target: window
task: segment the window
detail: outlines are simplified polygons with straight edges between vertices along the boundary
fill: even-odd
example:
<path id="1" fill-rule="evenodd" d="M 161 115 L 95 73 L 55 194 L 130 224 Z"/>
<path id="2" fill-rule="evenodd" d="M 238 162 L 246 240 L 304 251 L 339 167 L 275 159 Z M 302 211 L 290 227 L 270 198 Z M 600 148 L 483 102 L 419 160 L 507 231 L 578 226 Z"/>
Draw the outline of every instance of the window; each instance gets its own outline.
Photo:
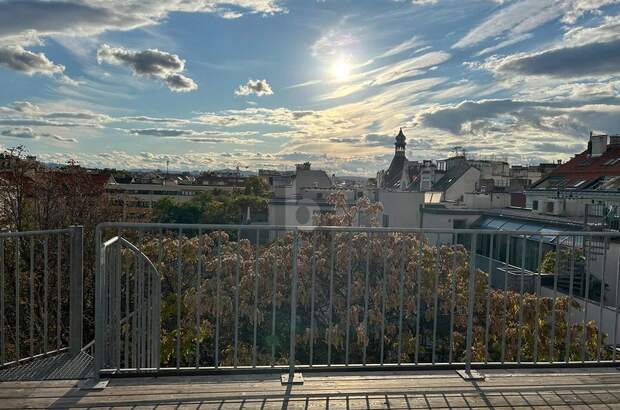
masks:
<path id="1" fill-rule="evenodd" d="M 323 198 L 323 194 L 324 193 L 320 192 L 316 194 L 316 199 L 318 200 L 322 200 Z"/>
<path id="2" fill-rule="evenodd" d="M 554 203 L 552 202 L 547 202 L 545 205 L 545 212 L 549 213 L 553 213 L 554 211 Z"/>
<path id="3" fill-rule="evenodd" d="M 538 200 L 533 200 L 532 203 L 532 209 L 534 210 L 538 210 Z"/>

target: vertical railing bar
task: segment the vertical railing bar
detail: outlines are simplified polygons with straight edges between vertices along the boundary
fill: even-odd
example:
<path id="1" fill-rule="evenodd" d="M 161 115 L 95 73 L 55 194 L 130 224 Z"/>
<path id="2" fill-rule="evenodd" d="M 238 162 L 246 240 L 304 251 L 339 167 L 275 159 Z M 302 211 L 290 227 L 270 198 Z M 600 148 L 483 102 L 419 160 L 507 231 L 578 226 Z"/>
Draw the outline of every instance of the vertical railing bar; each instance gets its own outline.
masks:
<path id="1" fill-rule="evenodd" d="M 525 234 L 521 237 L 523 242 L 522 247 L 521 264 L 520 287 L 519 314 L 519 328 L 517 340 L 517 363 L 520 364 L 521 362 L 521 354 L 523 322 L 524 316 L 523 312 L 524 308 L 524 287 L 525 267 L 527 243 L 527 238 Z"/>
<path id="2" fill-rule="evenodd" d="M 508 287 L 508 269 L 510 253 L 510 245 L 511 237 L 509 234 L 505 235 L 507 239 L 506 244 L 506 260 L 504 266 L 504 279 L 503 302 L 502 329 L 501 346 L 500 358 L 503 365 L 505 362 L 506 334 L 507 320 L 507 301 L 508 297 L 507 293 Z"/>
<path id="3" fill-rule="evenodd" d="M 329 282 L 330 282 L 328 314 L 328 320 L 327 343 L 328 343 L 327 350 L 327 357 L 328 367 L 331 366 L 331 354 L 332 338 L 331 336 L 332 332 L 333 310 L 334 279 L 335 250 L 335 236 L 334 231 L 331 231 L 331 241 L 330 248 L 331 252 L 330 259 L 330 277 Z"/>
<path id="4" fill-rule="evenodd" d="M 195 301 L 196 317 L 196 331 L 195 360 L 195 367 L 198 369 L 200 365 L 200 344 L 198 336 L 200 329 L 201 310 L 200 306 L 200 298 L 202 295 L 201 287 L 202 289 L 202 265 L 203 245 L 203 241 L 202 230 L 200 227 L 198 230 L 198 247 L 196 283 L 196 297 Z"/>
<path id="5" fill-rule="evenodd" d="M 551 330 L 550 345 L 549 360 L 552 364 L 555 360 L 555 331 L 556 309 L 557 287 L 558 277 L 559 273 L 560 257 L 561 259 L 560 251 L 561 253 L 560 244 L 560 237 L 559 234 L 556 238 L 556 258 L 554 278 L 553 285 L 553 296 L 551 318 Z"/>
<path id="6" fill-rule="evenodd" d="M 570 358 L 570 350 L 571 328 L 571 306 L 573 302 L 574 283 L 574 279 L 575 261 L 576 257 L 575 253 L 576 249 L 576 242 L 574 234 L 572 237 L 572 244 L 570 264 L 569 283 L 569 305 L 567 309 L 566 318 L 566 324 L 567 328 L 565 344 L 565 362 L 569 364 Z"/>
<path id="7" fill-rule="evenodd" d="M 20 303 L 20 282 L 19 278 L 20 274 L 20 238 L 16 236 L 15 243 L 16 243 L 15 248 L 15 291 L 15 321 L 16 335 L 15 340 L 16 360 L 18 361 L 21 359 L 20 348 L 21 343 L 20 338 L 20 312 L 21 308 Z"/>
<path id="8" fill-rule="evenodd" d="M 405 256 L 406 242 L 403 235 L 401 239 L 401 252 L 399 266 L 399 314 L 398 337 L 398 349 L 397 353 L 398 357 L 397 359 L 398 365 L 401 365 L 402 359 L 402 346 L 403 324 L 404 296 L 404 274 Z"/>
<path id="9" fill-rule="evenodd" d="M 46 236 L 43 242 L 44 275 L 43 285 L 44 291 L 44 307 L 44 313 L 43 317 L 44 321 L 43 328 L 43 353 L 48 353 L 48 316 L 49 300 L 48 302 L 49 294 L 48 284 L 49 280 L 48 275 L 49 275 L 48 268 L 49 270 L 48 249 L 48 237 Z"/>
<path id="10" fill-rule="evenodd" d="M 221 241 L 222 237 L 221 233 L 218 234 L 217 247 L 217 252 L 218 264 L 216 272 L 216 326 L 215 333 L 214 350 L 215 348 L 214 357 L 214 366 L 216 369 L 219 368 L 219 344 L 220 326 L 221 304 L 220 296 L 222 267 L 222 255 L 221 248 L 222 244 Z"/>
<path id="11" fill-rule="evenodd" d="M 256 249 L 255 262 L 253 296 L 254 296 L 253 319 L 253 336 L 252 359 L 252 367 L 255 368 L 256 366 L 257 354 L 257 340 L 258 318 L 258 287 L 259 285 L 258 280 L 259 276 L 260 242 L 260 230 L 256 229 Z"/>
<path id="12" fill-rule="evenodd" d="M 237 248 L 235 264 L 235 289 L 234 296 L 235 300 L 234 313 L 234 324 L 235 328 L 234 331 L 233 362 L 233 366 L 236 368 L 238 365 L 238 344 L 239 322 L 239 298 L 240 290 L 239 292 L 240 280 L 240 263 L 241 241 L 241 231 L 239 228 L 237 231 Z"/>
<path id="13" fill-rule="evenodd" d="M 589 267 L 591 258 L 591 237 L 587 241 L 584 237 L 582 241 L 584 249 L 586 261 L 585 262 L 585 281 L 584 308 L 583 326 L 582 343 L 582 362 L 586 361 L 587 333 L 587 321 L 589 300 L 590 284 L 590 271 Z"/>
<path id="14" fill-rule="evenodd" d="M 145 344 L 146 340 L 145 329 L 145 312 L 146 310 L 144 305 L 145 285 L 144 281 L 145 279 L 145 266 L 144 259 L 141 254 L 137 254 L 139 262 L 139 273 L 138 277 L 139 281 L 138 290 L 138 298 L 139 302 L 138 315 L 138 325 L 139 335 L 138 339 L 139 343 L 138 353 L 139 357 L 139 363 L 141 368 L 146 367 L 145 358 Z M 138 248 L 141 246 L 143 238 L 143 232 L 141 228 L 138 232 Z"/>
<path id="15" fill-rule="evenodd" d="M 32 236 L 30 239 L 30 250 L 29 259 L 30 263 L 29 282 L 29 292 L 30 312 L 29 331 L 30 357 L 34 357 L 34 318 L 35 312 L 34 305 L 35 307 L 34 298 L 34 239 Z"/>
<path id="16" fill-rule="evenodd" d="M 176 343 L 176 368 L 179 369 L 181 364 L 181 340 L 180 336 L 181 330 L 181 298 L 182 286 L 181 282 L 182 268 L 182 236 L 183 230 L 179 228 L 178 233 L 177 256 L 177 267 L 176 306 L 176 322 L 177 326 Z"/>
<path id="17" fill-rule="evenodd" d="M 419 363 L 420 332 L 420 316 L 421 302 L 422 270 L 422 265 L 423 249 L 422 238 L 421 234 L 418 243 L 419 248 L 418 251 L 418 256 L 416 266 L 416 321 L 415 328 L 416 326 L 415 349 L 414 355 L 415 357 L 415 364 L 418 365 Z"/>
<path id="18" fill-rule="evenodd" d="M 613 355 L 612 359 L 615 364 L 616 361 L 616 357 L 618 342 L 618 322 L 620 310 L 619 302 L 620 296 L 619 297 L 620 291 L 620 253 L 617 258 L 616 277 L 615 307 L 614 335 L 613 351 Z"/>
<path id="19" fill-rule="evenodd" d="M 313 368 L 314 354 L 314 343 L 315 311 L 315 305 L 316 291 L 315 287 L 316 277 L 316 242 L 317 240 L 316 237 L 312 239 L 311 258 L 311 300 L 310 323 L 309 356 L 309 366 Z"/>
<path id="20" fill-rule="evenodd" d="M 155 311 L 157 316 L 156 327 L 156 341 L 155 339 L 156 347 L 155 355 L 156 359 L 156 368 L 159 373 L 161 364 L 160 355 L 161 324 L 161 279 L 161 275 L 158 270 L 157 274 L 156 289 L 156 296 L 155 301 L 156 307 Z M 164 247 L 163 242 L 164 242 L 163 231 L 162 229 L 159 230 L 158 247 L 158 268 L 161 268 L 163 265 L 164 251 Z"/>
<path id="21" fill-rule="evenodd" d="M 380 363 L 382 367 L 384 364 L 385 335 L 386 315 L 387 284 L 387 252 L 383 252 L 383 262 L 382 285 L 381 310 L 381 326 L 380 349 Z"/>
<path id="22" fill-rule="evenodd" d="M 598 327 L 597 354 L 597 362 L 601 362 L 602 336 L 602 332 L 603 314 L 605 295 L 605 275 L 607 259 L 608 237 L 604 237 L 604 251 L 602 269 L 601 275 L 600 298 L 599 303 L 600 307 Z"/>
<path id="23" fill-rule="evenodd" d="M 369 295 L 369 286 L 370 264 L 370 255 L 372 250 L 372 246 L 371 237 L 372 233 L 368 232 L 367 237 L 368 243 L 366 257 L 366 264 L 364 286 L 364 331 L 363 354 L 363 358 L 362 362 L 365 367 L 367 363 L 367 347 L 369 339 L 368 325 Z"/>
<path id="24" fill-rule="evenodd" d="M 116 366 L 117 370 L 120 370 L 121 366 L 121 290 L 122 262 L 122 253 L 121 244 L 120 241 L 117 250 L 114 281 L 115 291 L 114 316 L 115 324 L 115 344 Z"/>
<path id="25" fill-rule="evenodd" d="M 275 366 L 275 356 L 276 342 L 275 344 L 276 336 L 276 308 L 277 278 L 277 259 L 274 254 L 274 259 L 272 269 L 272 309 L 271 332 L 272 339 L 271 352 L 271 367 Z"/>
<path id="26" fill-rule="evenodd" d="M 541 231 L 539 238 L 537 257 L 537 261 L 536 290 L 535 315 L 535 328 L 533 338 L 534 336 L 533 357 L 533 362 L 536 363 L 538 362 L 538 353 L 540 325 L 539 326 L 540 314 L 540 305 L 541 283 L 541 278 L 542 262 L 543 258 L 542 254 L 543 250 L 543 236 Z"/>
<path id="27" fill-rule="evenodd" d="M 490 247 L 489 270 L 487 280 L 486 300 L 485 337 L 485 363 L 488 363 L 490 359 L 489 346 L 489 338 L 491 317 L 490 314 L 491 295 L 492 283 L 493 269 L 495 238 L 495 234 L 490 234 Z"/>
<path id="28" fill-rule="evenodd" d="M 125 275 L 125 309 L 124 342 L 124 367 L 128 368 L 130 367 L 129 358 L 130 345 L 129 342 L 129 335 L 130 331 L 129 326 L 129 315 L 131 314 L 130 307 L 130 271 L 129 266 Z"/>
<path id="29" fill-rule="evenodd" d="M 453 361 L 453 344 L 454 317 L 456 301 L 455 302 L 456 296 L 456 235 L 452 235 L 452 256 L 451 283 L 450 288 L 451 286 L 450 296 L 451 294 L 450 303 L 450 313 L 449 336 L 449 356 L 448 361 L 451 365 Z"/>
<path id="30" fill-rule="evenodd" d="M 349 233 L 348 237 L 347 250 L 347 279 L 346 302 L 346 324 L 345 347 L 345 366 L 349 366 L 350 332 L 351 306 L 352 266 L 352 233 Z"/>
<path id="31" fill-rule="evenodd" d="M 439 233 L 437 233 L 435 250 L 436 250 L 435 266 L 433 278 L 433 333 L 432 340 L 433 338 L 432 351 L 432 364 L 434 365 L 436 362 L 437 328 L 438 304 L 438 289 L 439 284 L 440 256 L 440 240 L 441 238 Z"/>
<path id="32" fill-rule="evenodd" d="M 469 278 L 469 284 L 468 289 L 469 293 L 468 300 L 468 314 L 466 336 L 466 373 L 471 374 L 472 353 L 473 333 L 473 316 L 475 304 L 475 291 L 476 259 L 477 237 L 477 233 L 472 234 L 470 247 Z"/>
<path id="33" fill-rule="evenodd" d="M 138 351 L 137 353 L 138 345 L 138 310 L 139 306 L 138 301 L 138 282 L 139 268 L 138 255 L 134 253 L 134 266 L 133 289 L 133 307 L 131 335 L 131 363 L 134 368 L 139 368 L 138 359 Z"/>
<path id="34" fill-rule="evenodd" d="M 5 266 L 4 243 L 4 238 L 0 238 L 0 365 L 3 365 L 6 361 L 5 331 Z"/>
<path id="35" fill-rule="evenodd" d="M 57 288 L 57 303 L 56 326 L 56 337 L 57 349 L 61 349 L 61 272 L 62 258 L 61 260 L 62 252 L 62 234 L 57 234 L 57 259 L 56 266 L 57 270 L 56 274 Z M 99 260 L 95 262 L 98 264 L 101 262 Z"/>
<path id="36" fill-rule="evenodd" d="M 291 310 L 290 333 L 289 365 L 289 380 L 292 380 L 295 371 L 296 341 L 297 313 L 297 297 L 298 275 L 298 266 L 299 238 L 299 234 L 298 230 L 294 230 L 294 237 L 292 261 L 292 272 L 291 295 Z"/>

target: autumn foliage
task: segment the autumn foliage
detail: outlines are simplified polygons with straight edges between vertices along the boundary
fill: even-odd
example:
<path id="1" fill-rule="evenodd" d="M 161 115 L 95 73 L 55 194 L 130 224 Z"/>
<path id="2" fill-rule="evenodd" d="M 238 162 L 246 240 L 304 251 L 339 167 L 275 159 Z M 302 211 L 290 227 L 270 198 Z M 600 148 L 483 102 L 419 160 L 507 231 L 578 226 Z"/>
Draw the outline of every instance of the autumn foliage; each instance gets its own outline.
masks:
<path id="1" fill-rule="evenodd" d="M 164 230 L 144 237 L 139 247 L 154 261 L 162 279 L 162 366 L 175 366 L 177 337 L 181 339 L 181 366 L 214 366 L 216 345 L 219 366 L 286 364 L 289 357 L 290 327 L 295 326 L 295 357 L 298 364 L 326 364 L 463 362 L 465 358 L 470 276 L 470 251 L 459 244 L 434 245 L 420 234 L 350 231 L 327 228 L 273 233 L 256 244 L 256 230 L 249 226 L 245 231 L 183 231 L 180 237 Z M 514 362 L 606 359 L 610 353 L 598 348 L 599 332 L 595 322 L 577 323 L 568 316 L 580 306 L 567 297 L 547 298 L 525 293 L 489 288 L 488 273 L 475 269 L 473 275 L 475 290 L 472 349 L 473 361 Z M 347 227 L 363 212 L 373 224 L 381 207 L 362 199 L 353 207 L 347 207 L 340 197 L 335 197 L 336 213 L 319 217 L 316 222 Z M 291 285 L 296 271 L 298 280 L 295 324 L 291 324 Z M 181 322 L 177 323 L 177 301 L 181 297 Z"/>

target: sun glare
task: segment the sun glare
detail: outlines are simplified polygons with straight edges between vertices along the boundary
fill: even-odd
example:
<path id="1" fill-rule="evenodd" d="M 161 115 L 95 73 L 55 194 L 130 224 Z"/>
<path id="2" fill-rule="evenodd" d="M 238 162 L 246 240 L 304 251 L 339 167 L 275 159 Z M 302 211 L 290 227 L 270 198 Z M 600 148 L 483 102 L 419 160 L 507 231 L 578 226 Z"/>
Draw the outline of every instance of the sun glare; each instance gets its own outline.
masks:
<path id="1" fill-rule="evenodd" d="M 350 72 L 350 66 L 348 62 L 344 59 L 340 59 L 336 61 L 332 67 L 332 74 L 337 80 L 342 81 L 346 80 L 349 76 Z"/>

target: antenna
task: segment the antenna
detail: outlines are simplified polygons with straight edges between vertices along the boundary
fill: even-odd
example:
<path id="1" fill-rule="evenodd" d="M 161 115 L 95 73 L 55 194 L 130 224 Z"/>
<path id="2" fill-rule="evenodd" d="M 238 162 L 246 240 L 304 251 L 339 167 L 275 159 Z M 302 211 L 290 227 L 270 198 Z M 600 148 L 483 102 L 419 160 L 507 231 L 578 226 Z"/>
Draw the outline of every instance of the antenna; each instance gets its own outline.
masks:
<path id="1" fill-rule="evenodd" d="M 166 163 L 166 176 L 168 176 L 169 170 L 169 161 L 167 158 Z"/>

